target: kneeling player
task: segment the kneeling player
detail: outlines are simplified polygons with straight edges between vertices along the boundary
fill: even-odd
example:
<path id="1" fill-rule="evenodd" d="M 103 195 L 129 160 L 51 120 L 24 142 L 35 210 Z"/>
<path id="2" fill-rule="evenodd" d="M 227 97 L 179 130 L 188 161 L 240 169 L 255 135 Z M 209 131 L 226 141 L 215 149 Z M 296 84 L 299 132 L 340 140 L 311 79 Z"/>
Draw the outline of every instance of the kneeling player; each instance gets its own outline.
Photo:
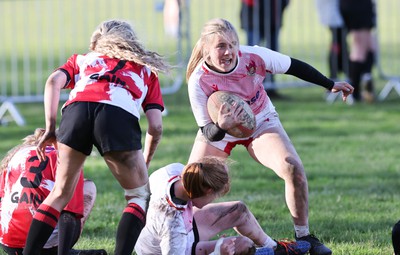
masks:
<path id="1" fill-rule="evenodd" d="M 36 154 L 36 145 L 44 133 L 44 129 L 37 128 L 35 133 L 24 138 L 24 142 L 10 150 L 1 163 L 0 190 L 0 244 L 5 252 L 10 255 L 21 255 L 26 241 L 28 231 L 34 214 L 39 206 L 53 188 L 56 175 L 57 163 L 57 150 L 53 147 L 46 147 L 46 160 L 40 162 Z M 70 202 L 61 213 L 59 222 L 56 228 L 42 250 L 41 254 L 52 255 L 76 254 L 85 255 L 103 255 L 107 254 L 105 250 L 72 250 L 72 248 L 79 238 L 85 222 L 93 207 L 96 197 L 96 186 L 92 181 L 83 179 L 83 173 L 82 171 L 73 197 Z"/>
<path id="2" fill-rule="evenodd" d="M 154 172 L 150 177 L 150 184 L 151 196 L 145 226 L 140 235 L 135 247 L 135 252 L 140 255 L 177 254 L 214 254 L 266 254 L 270 255 L 277 254 L 287 255 L 292 254 L 306 254 L 311 246 L 308 242 L 302 241 L 293 242 L 275 241 L 265 233 L 254 216 L 245 204 L 240 201 L 235 201 L 216 203 L 212 203 L 212 201 L 228 192 L 230 185 L 227 166 L 224 162 L 214 157 L 206 157 L 197 162 L 191 163 L 186 166 L 178 163 L 168 165 Z M 222 231 L 233 228 L 240 236 L 227 237 L 219 242 L 210 240 Z"/>

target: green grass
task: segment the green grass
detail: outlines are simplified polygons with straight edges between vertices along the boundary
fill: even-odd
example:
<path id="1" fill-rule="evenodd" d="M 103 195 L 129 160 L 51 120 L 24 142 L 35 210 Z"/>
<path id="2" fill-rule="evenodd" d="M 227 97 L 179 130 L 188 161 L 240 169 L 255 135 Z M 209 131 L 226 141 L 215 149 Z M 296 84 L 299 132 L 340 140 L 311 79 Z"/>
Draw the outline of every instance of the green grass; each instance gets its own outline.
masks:
<path id="1" fill-rule="evenodd" d="M 400 218 L 399 207 L 400 173 L 399 154 L 399 97 L 392 94 L 387 100 L 371 105 L 365 104 L 347 105 L 338 101 L 331 105 L 324 101 L 324 90 L 319 87 L 305 87 L 280 90 L 292 100 L 274 102 L 284 125 L 304 163 L 309 182 L 310 222 L 311 231 L 333 249 L 335 255 L 383 255 L 392 254 L 390 234 L 392 225 Z M 176 50 L 176 41 L 163 35 L 161 13 L 152 13 L 155 1 L 141 1 L 121 0 L 112 9 L 107 0 L 88 0 L 84 7 L 62 0 L 24 1 L 2 0 L 0 5 L 2 12 L 0 26 L 4 38 L 0 52 L 3 57 L 1 68 L 4 77 L 0 83 L 2 92 L 8 95 L 29 83 L 33 94 L 42 94 L 42 86 L 49 73 L 71 54 L 85 52 L 91 32 L 101 20 L 112 18 L 132 20 L 139 36 L 148 47 L 173 58 Z M 230 158 L 236 162 L 232 167 L 232 191 L 221 200 L 242 200 L 247 203 L 268 234 L 275 238 L 293 238 L 293 226 L 284 198 L 284 183 L 270 170 L 263 167 L 252 160 L 243 147 L 237 147 Z M 76 247 L 84 249 L 93 248 L 105 248 L 112 255 L 116 228 L 125 204 L 123 192 L 99 156 L 91 156 L 86 161 L 85 176 L 95 181 L 98 191 L 97 201 Z M 281 32 L 281 51 L 318 67 L 323 73 L 327 73 L 325 56 L 329 40 L 329 31 L 318 22 L 313 0 L 291 1 L 285 16 L 284 25 Z M 164 135 L 150 168 L 150 172 L 172 162 L 187 162 L 197 128 L 190 109 L 185 84 L 177 94 L 164 96 L 169 115 L 164 118 Z M 398 74 L 399 38 L 393 18 L 398 16 L 396 12 L 399 2 L 395 0 L 386 0 L 379 5 L 379 30 L 381 65 L 385 73 Z M 243 44 L 244 32 L 239 28 L 238 11 L 239 1 L 221 1 L 204 0 L 191 2 L 190 40 L 182 40 L 184 50 L 192 47 L 204 22 L 213 17 L 228 18 L 237 28 Z M 0 127 L 0 158 L 36 128 L 44 126 L 43 105 L 38 103 L 16 105 L 28 124 L 21 127 L 12 122 Z M 378 93 L 386 81 L 379 80 L 375 72 Z M 42 68 L 38 68 L 39 58 L 43 53 Z M 96 6 L 96 10 L 88 12 L 86 6 Z M 13 70 L 19 70 L 15 76 L 6 75 Z M 286 81 L 285 76 L 279 76 L 276 81 Z M 146 127 L 146 119 L 142 118 L 142 127 Z M 162 85 L 168 82 L 162 76 Z"/>
<path id="2" fill-rule="evenodd" d="M 291 100 L 274 102 L 281 120 L 297 149 L 305 165 L 309 183 L 310 201 L 310 221 L 311 231 L 316 234 L 337 254 L 367 255 L 391 254 L 391 227 L 400 217 L 398 212 L 400 183 L 398 182 L 400 171 L 398 147 L 400 143 L 398 124 L 398 112 L 399 98 L 393 94 L 388 100 L 371 105 L 365 104 L 357 104 L 350 106 L 337 101 L 333 104 L 328 104 L 323 100 L 324 92 L 321 87 L 312 87 L 283 89 L 282 93 L 289 96 Z M 254 162 L 248 155 L 244 148 L 238 147 L 233 152 L 231 158 L 236 162 L 232 166 L 232 191 L 221 200 L 242 200 L 247 203 L 266 231 L 274 238 L 293 238 L 293 228 L 290 216 L 284 200 L 284 183 L 271 171 Z M 112 255 L 116 227 L 125 204 L 123 192 L 99 156 L 92 156 L 87 159 L 85 167 L 85 176 L 95 181 L 98 191 L 96 204 L 87 222 L 81 238 L 75 247 L 82 248 L 104 247 Z M 150 172 L 169 163 L 187 161 L 197 128 L 188 103 L 186 87 L 183 87 L 177 94 L 164 97 L 169 114 L 164 119 L 164 133 L 162 141 L 151 165 Z M 8 126 L 0 126 L 0 155 L 4 155 L 7 151 L 35 128 L 44 125 L 42 104 L 22 104 L 17 106 L 26 119 L 27 125 L 22 128 L 11 122 Z M 141 120 L 143 128 L 147 125 L 145 117 Z M 383 87 L 383 82 L 378 80 L 379 87 Z"/>

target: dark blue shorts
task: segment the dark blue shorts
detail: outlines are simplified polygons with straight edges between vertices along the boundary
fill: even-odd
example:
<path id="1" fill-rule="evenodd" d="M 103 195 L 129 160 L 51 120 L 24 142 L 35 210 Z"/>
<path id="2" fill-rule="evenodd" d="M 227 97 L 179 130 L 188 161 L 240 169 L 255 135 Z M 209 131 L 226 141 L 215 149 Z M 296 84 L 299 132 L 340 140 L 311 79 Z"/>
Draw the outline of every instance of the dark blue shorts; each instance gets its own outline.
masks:
<path id="1" fill-rule="evenodd" d="M 141 130 L 138 118 L 121 108 L 115 106 L 102 103 L 90 102 L 75 102 L 65 107 L 62 111 L 62 116 L 57 137 L 58 141 L 86 155 L 90 155 L 94 144 L 102 156 L 107 152 L 114 151 L 124 151 L 139 150 L 142 148 L 141 139 Z"/>

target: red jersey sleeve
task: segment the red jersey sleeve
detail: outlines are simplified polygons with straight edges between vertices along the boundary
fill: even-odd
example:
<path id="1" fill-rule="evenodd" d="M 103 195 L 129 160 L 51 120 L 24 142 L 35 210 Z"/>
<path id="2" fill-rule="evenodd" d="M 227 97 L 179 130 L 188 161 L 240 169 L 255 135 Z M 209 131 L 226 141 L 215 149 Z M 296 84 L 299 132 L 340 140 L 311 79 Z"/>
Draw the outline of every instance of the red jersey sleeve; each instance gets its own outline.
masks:
<path id="1" fill-rule="evenodd" d="M 75 84 L 75 76 L 79 74 L 79 65 L 77 65 L 77 54 L 73 54 L 72 56 L 68 58 L 67 62 L 55 70 L 59 70 L 64 72 L 67 76 L 67 81 L 64 87 L 65 88 L 71 89 L 74 88 Z"/>
<path id="2" fill-rule="evenodd" d="M 164 104 L 163 100 L 159 81 L 158 77 L 155 73 L 151 72 L 149 78 L 148 76 L 148 81 L 147 85 L 148 89 L 145 99 L 143 101 L 142 106 L 144 110 L 145 111 L 149 109 L 161 107 L 162 112 L 164 108 Z"/>

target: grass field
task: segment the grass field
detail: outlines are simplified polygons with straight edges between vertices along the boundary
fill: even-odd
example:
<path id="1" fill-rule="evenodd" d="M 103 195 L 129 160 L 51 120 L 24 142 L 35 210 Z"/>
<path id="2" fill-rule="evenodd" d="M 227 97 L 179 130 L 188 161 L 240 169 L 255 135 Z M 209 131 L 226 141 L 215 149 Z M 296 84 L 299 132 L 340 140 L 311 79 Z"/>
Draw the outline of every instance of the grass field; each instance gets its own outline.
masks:
<path id="1" fill-rule="evenodd" d="M 373 104 L 362 104 L 348 105 L 337 101 L 333 104 L 327 104 L 324 99 L 325 93 L 321 87 L 284 88 L 281 92 L 291 99 L 274 102 L 282 122 L 302 159 L 308 176 L 310 199 L 310 230 L 323 240 L 333 250 L 335 255 L 391 255 L 391 226 L 400 219 L 400 181 L 400 154 L 398 150 L 400 144 L 399 113 L 400 98 L 393 93 L 387 100 Z M 85 51 L 89 34 L 84 29 L 88 27 L 78 25 L 90 21 L 90 30 L 102 19 L 119 14 L 121 18 L 135 16 L 128 0 L 120 0 L 119 4 L 125 8 L 109 10 L 105 8 L 85 15 L 85 9 L 61 0 L 25 1 L 5 1 L 0 1 L 2 14 L 4 42 L 0 48 L 3 58 L 1 69 L 5 78 L 0 81 L 1 91 L 11 91 L 14 83 L 21 87 L 26 83 L 43 85 L 47 70 L 51 70 L 58 65 L 58 54 L 52 63 L 43 62 L 45 72 L 39 76 L 36 70 L 36 53 L 64 51 L 63 59 L 72 52 Z M 242 200 L 246 202 L 267 232 L 274 238 L 293 238 L 293 226 L 284 198 L 284 183 L 271 171 L 254 162 L 241 146 L 233 151 L 231 159 L 236 162 L 232 167 L 232 188 L 230 193 L 220 200 Z M 100 157 L 95 154 L 86 160 L 85 175 L 96 183 L 98 191 L 97 201 L 76 247 L 84 249 L 93 248 L 105 248 L 109 254 L 113 253 L 115 231 L 125 204 L 123 192 Z M 189 106 L 185 84 L 176 94 L 164 96 L 169 115 L 164 117 L 164 131 L 163 138 L 150 167 L 150 172 L 172 162 L 186 163 L 197 128 Z M 326 73 L 325 58 L 320 58 L 328 41 L 328 31 L 316 23 L 316 13 L 299 11 L 301 7 L 308 11 L 312 10 L 313 0 L 292 1 L 288 17 L 296 21 L 307 16 L 305 27 L 318 26 L 312 35 L 308 29 L 298 31 L 304 37 L 296 37 L 288 29 L 289 20 L 285 20 L 285 26 L 282 32 L 282 49 L 295 57 L 306 60 Z M 36 128 L 44 126 L 43 103 L 15 104 L 26 121 L 26 126 L 17 126 L 13 121 L 0 128 L 0 157 Z M 217 16 L 228 18 L 238 25 L 237 3 L 227 7 L 223 16 L 220 11 L 225 6 L 216 0 L 192 1 L 192 38 L 197 39 L 198 29 L 206 19 Z M 395 29 L 381 30 L 381 53 L 384 57 L 383 67 L 391 74 L 398 71 L 398 61 L 399 37 Z M 157 40 L 147 37 L 145 25 L 161 22 L 161 15 L 157 19 L 144 21 L 138 32 L 150 46 L 168 40 Z M 20 70 L 25 64 L 23 56 L 32 64 L 29 75 L 6 76 L 10 70 Z M 397 15 L 399 1 L 387 0 L 392 3 L 379 11 L 386 15 Z M 87 0 L 89 6 L 109 6 L 109 2 L 102 0 Z M 66 30 L 53 30 L 50 25 L 53 17 L 55 25 L 66 24 Z M 386 83 L 375 74 L 378 93 Z M 48 5 L 64 12 L 62 16 L 54 15 Z M 139 1 L 151 10 L 154 1 Z M 34 17 L 30 30 L 25 25 L 28 17 Z M 31 36 L 42 33 L 54 38 L 40 37 L 30 40 Z M 18 68 L 13 68 L 11 58 L 16 56 Z M 396 26 L 389 19 L 384 27 Z M 36 10 L 26 15 L 18 10 Z M 309 55 L 310 50 L 317 53 L 318 58 Z M 147 124 L 144 117 L 141 121 L 144 130 Z M 213 2 L 218 3 L 218 8 L 213 7 Z M 77 19 L 67 19 L 75 15 Z M 31 53 L 27 57 L 25 50 Z"/>
<path id="2" fill-rule="evenodd" d="M 303 160 L 309 181 L 310 199 L 310 229 L 327 243 L 336 254 L 368 255 L 391 254 L 391 227 L 400 217 L 399 209 L 400 169 L 398 147 L 400 143 L 398 106 L 400 101 L 395 95 L 385 101 L 371 105 L 361 104 L 349 106 L 338 101 L 329 106 L 323 99 L 323 88 L 314 87 L 286 89 L 281 91 L 292 100 L 274 102 L 285 127 Z M 239 199 L 246 202 L 269 234 L 275 238 L 293 238 L 293 228 L 284 199 L 284 183 L 270 171 L 253 162 L 242 147 L 234 150 L 231 158 L 236 162 L 232 167 L 232 191 L 223 200 Z M 81 248 L 104 247 L 112 254 L 116 227 L 124 206 L 123 193 L 100 157 L 91 155 L 85 165 L 85 176 L 94 180 L 98 188 L 97 201 L 77 246 Z M 197 128 L 188 103 L 185 86 L 177 94 L 164 97 L 169 113 L 164 119 L 164 136 L 151 166 L 150 172 L 171 162 L 179 162 L 186 163 Z M 7 126 L 0 126 L 0 156 L 36 127 L 43 126 L 43 106 L 39 104 L 17 105 L 26 118 L 27 126 L 19 127 L 12 123 Z M 146 127 L 146 121 L 142 118 L 142 126 Z"/>

